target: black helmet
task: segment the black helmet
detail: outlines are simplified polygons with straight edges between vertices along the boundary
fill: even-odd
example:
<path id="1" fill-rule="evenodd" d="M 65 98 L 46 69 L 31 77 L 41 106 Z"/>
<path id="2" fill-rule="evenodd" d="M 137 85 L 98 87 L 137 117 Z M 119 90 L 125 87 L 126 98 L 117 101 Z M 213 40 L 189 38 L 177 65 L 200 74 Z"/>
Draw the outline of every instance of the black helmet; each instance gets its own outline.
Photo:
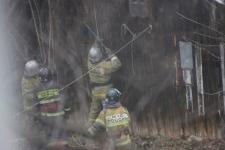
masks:
<path id="1" fill-rule="evenodd" d="M 44 67 L 40 69 L 39 74 L 40 77 L 42 82 L 46 82 L 52 79 L 52 73 L 51 72 L 48 68 Z"/>
<path id="2" fill-rule="evenodd" d="M 113 88 L 109 90 L 106 96 L 106 104 L 114 104 L 118 102 L 119 102 L 121 94 L 121 93 L 118 89 L 114 88 Z"/>

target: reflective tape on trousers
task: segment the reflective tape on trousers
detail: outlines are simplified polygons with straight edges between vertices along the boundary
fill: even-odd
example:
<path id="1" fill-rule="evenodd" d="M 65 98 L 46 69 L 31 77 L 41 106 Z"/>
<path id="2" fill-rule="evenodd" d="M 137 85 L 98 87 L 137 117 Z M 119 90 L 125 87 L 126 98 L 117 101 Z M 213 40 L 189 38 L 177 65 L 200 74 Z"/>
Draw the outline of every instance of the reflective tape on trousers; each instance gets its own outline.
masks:
<path id="1" fill-rule="evenodd" d="M 40 104 L 46 104 L 56 102 L 62 100 L 59 98 L 51 98 L 53 99 L 45 100 L 40 101 Z"/>
<path id="2" fill-rule="evenodd" d="M 64 115 L 66 113 L 63 111 L 59 111 L 61 112 L 51 113 L 41 113 L 42 116 L 50 117 L 61 116 L 59 115 Z"/>

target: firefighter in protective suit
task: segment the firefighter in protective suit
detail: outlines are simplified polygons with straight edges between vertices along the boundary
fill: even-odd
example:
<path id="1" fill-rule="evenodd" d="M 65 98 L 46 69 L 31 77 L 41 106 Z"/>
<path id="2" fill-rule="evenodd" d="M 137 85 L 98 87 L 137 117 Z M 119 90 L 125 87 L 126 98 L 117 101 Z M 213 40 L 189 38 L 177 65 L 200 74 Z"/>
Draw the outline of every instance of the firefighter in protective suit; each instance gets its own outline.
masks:
<path id="1" fill-rule="evenodd" d="M 47 136 L 47 149 L 53 149 L 62 148 L 66 149 L 67 148 L 71 149 L 75 148 L 80 149 L 84 149 L 85 147 L 80 136 L 70 130 L 70 124 L 65 120 L 69 117 L 67 117 L 70 112 L 71 108 L 71 104 L 66 95 L 62 93 L 61 88 L 62 87 L 55 82 L 57 81 L 54 81 L 53 76 L 51 72 L 48 68 L 41 68 L 40 71 L 39 75 L 41 79 L 41 83 L 36 96 L 40 104 L 39 107 L 40 115 L 40 119 L 43 125 L 45 132 Z M 72 134 L 72 138 L 71 140 L 71 136 Z"/>
<path id="2" fill-rule="evenodd" d="M 37 106 L 36 97 L 36 92 L 40 85 L 39 70 L 39 65 L 37 61 L 35 60 L 29 60 L 25 65 L 24 70 L 24 74 L 21 82 L 21 86 L 23 99 L 23 105 L 25 112 L 24 119 L 23 123 L 24 123 L 23 127 L 22 132 L 24 136 L 32 148 L 33 149 L 35 150 L 35 148 L 38 150 L 42 149 L 42 148 L 45 143 L 46 136 L 42 129 L 42 127 L 37 120 L 38 116 L 39 118 L 39 113 L 36 106 Z"/>
<path id="3" fill-rule="evenodd" d="M 51 72 L 48 68 L 41 68 L 40 71 L 39 75 L 41 79 L 41 83 L 39 88 L 36 94 L 37 100 L 39 104 L 38 108 L 40 113 L 40 122 L 41 122 L 47 137 L 47 142 L 49 147 L 54 146 L 60 145 L 60 144 L 64 145 L 66 144 L 65 137 L 65 132 L 62 131 L 59 127 L 64 123 L 65 115 L 70 111 L 70 107 L 67 102 L 67 100 L 64 94 L 60 92 L 60 86 L 53 80 L 53 76 Z"/>
<path id="4" fill-rule="evenodd" d="M 22 79 L 21 87 L 22 89 L 23 103 L 24 109 L 33 114 L 35 109 L 33 109 L 33 105 L 35 104 L 35 92 L 39 86 L 40 84 L 40 79 L 38 74 L 39 72 L 39 66 L 38 62 L 34 60 L 29 60 L 25 65 L 24 71 L 24 75 Z"/>
<path id="5" fill-rule="evenodd" d="M 117 71 L 121 66 L 121 63 L 117 56 L 113 55 L 110 49 L 106 48 L 107 47 L 102 46 L 102 44 L 98 42 L 95 42 L 91 48 L 89 52 L 88 59 L 89 81 L 90 79 L 91 93 L 92 101 L 90 109 L 89 117 L 88 121 L 90 125 L 94 122 L 97 117 L 102 109 L 102 104 L 109 89 L 113 87 L 113 85 L 111 81 L 111 77 L 112 73 Z"/>
<path id="6" fill-rule="evenodd" d="M 93 124 L 88 130 L 88 131 L 87 135 L 93 137 L 98 133 L 103 131 L 105 130 L 108 136 L 108 139 L 109 143 L 107 148 L 105 149 L 112 150 L 130 150 L 131 148 L 130 126 L 130 117 L 129 113 L 126 108 L 125 108 L 121 105 L 120 100 L 121 92 L 114 88 L 110 89 L 106 96 L 106 98 L 103 110 L 102 110 L 97 118 Z"/>

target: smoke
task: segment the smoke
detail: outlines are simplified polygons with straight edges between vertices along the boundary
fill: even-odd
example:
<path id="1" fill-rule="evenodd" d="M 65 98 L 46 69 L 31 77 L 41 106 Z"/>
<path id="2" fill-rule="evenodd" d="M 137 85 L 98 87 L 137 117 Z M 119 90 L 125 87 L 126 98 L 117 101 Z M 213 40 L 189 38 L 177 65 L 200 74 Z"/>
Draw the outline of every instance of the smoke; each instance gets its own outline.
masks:
<path id="1" fill-rule="evenodd" d="M 220 4 L 224 4 L 223 5 L 225 4 L 224 0 L 214 0 Z"/>
<path id="2" fill-rule="evenodd" d="M 0 105 L 0 116 L 1 120 L 0 127 L 0 149 L 3 150 L 12 150 L 12 145 L 13 139 L 17 138 L 16 137 L 14 132 L 15 132 L 13 125 L 16 123 L 14 122 L 13 121 L 13 114 L 15 114 L 13 111 L 14 104 L 13 101 L 15 101 L 14 86 L 15 88 L 14 81 L 15 81 L 13 75 L 14 74 L 13 69 L 13 55 L 11 47 L 11 41 L 10 43 L 9 33 L 8 22 L 7 13 L 4 11 L 7 10 L 6 5 L 6 1 L 2 0 L 0 2 L 0 100 L 1 98 Z"/>

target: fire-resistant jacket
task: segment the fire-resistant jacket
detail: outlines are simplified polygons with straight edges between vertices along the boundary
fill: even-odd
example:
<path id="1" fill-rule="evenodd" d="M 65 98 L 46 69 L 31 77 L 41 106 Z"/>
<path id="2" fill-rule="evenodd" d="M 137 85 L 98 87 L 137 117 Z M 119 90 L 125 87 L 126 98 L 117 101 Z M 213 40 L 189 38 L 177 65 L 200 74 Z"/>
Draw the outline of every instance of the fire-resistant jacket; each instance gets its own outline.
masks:
<path id="1" fill-rule="evenodd" d="M 102 131 L 102 129 L 105 129 L 107 133 L 110 140 L 113 141 L 114 144 L 116 148 L 123 147 L 131 144 L 130 133 L 130 118 L 129 113 L 126 108 L 123 107 L 119 104 L 116 105 L 118 106 L 110 106 L 106 108 L 101 111 L 98 117 L 94 123 L 88 130 L 89 134 L 92 136 L 96 135 L 96 133 Z"/>
<path id="2" fill-rule="evenodd" d="M 121 63 L 117 56 L 114 55 L 111 59 L 107 60 L 104 60 L 98 63 L 94 64 L 88 59 L 88 69 L 90 70 L 89 74 L 90 82 L 94 84 L 104 84 L 110 82 L 111 78 L 111 74 L 116 71 L 121 67 Z M 110 51 L 110 49 L 107 49 L 107 51 Z"/>
<path id="3" fill-rule="evenodd" d="M 60 86 L 53 81 L 48 81 L 50 82 L 42 83 L 37 93 L 37 100 L 38 100 L 40 104 L 40 108 L 41 116 L 50 117 L 54 117 L 64 115 L 66 111 L 67 111 L 71 108 L 68 106 L 66 106 L 66 101 L 64 96 L 61 92 L 60 94 Z"/>
<path id="4" fill-rule="evenodd" d="M 39 88 L 40 84 L 40 78 L 38 76 L 34 77 L 25 77 L 25 75 L 22 79 L 21 85 L 23 100 L 24 109 L 29 109 L 36 103 L 35 98 L 36 98 L 35 93 L 38 88 Z"/>

